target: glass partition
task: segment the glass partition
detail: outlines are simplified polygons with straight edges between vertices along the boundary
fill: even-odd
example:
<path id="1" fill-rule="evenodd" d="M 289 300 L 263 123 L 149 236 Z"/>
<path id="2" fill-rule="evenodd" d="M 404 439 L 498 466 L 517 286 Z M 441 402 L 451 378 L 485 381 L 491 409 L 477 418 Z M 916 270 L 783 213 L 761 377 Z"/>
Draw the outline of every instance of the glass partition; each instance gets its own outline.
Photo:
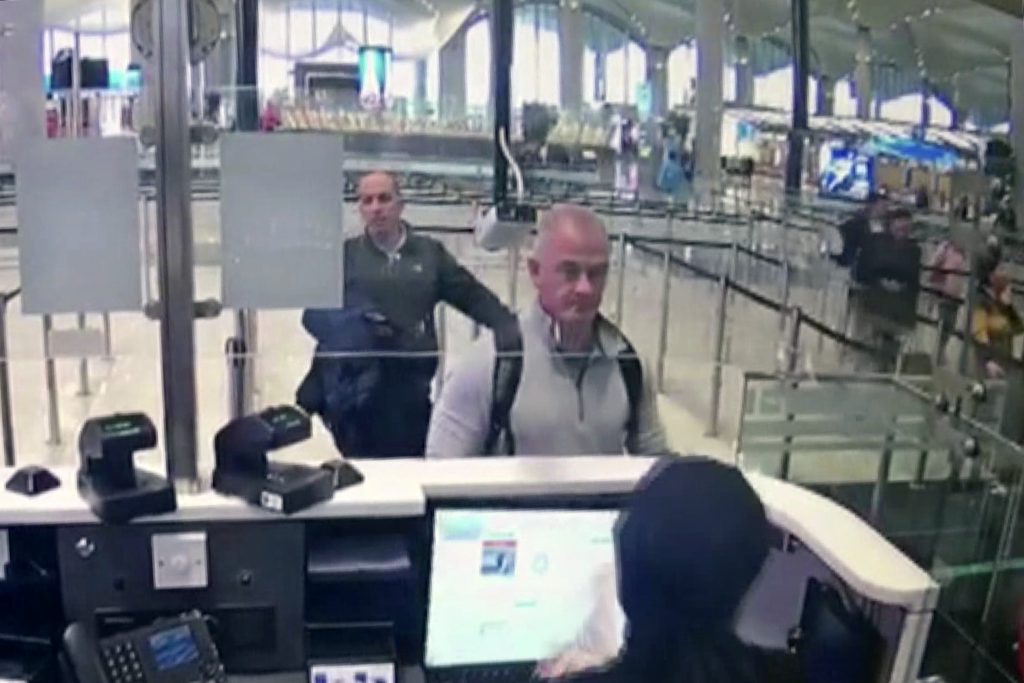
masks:
<path id="1" fill-rule="evenodd" d="M 985 404 L 978 391 L 966 387 L 962 395 L 930 379 L 910 381 L 858 376 L 772 377 L 748 373 L 738 452 L 743 466 L 797 481 L 845 505 L 871 523 L 941 584 L 940 604 L 924 670 L 955 680 L 962 670 L 986 671 L 980 680 L 1001 680 L 1002 671 L 1013 671 L 1019 597 L 1018 526 L 1024 471 L 1024 450 L 968 415 L 984 412 Z"/>

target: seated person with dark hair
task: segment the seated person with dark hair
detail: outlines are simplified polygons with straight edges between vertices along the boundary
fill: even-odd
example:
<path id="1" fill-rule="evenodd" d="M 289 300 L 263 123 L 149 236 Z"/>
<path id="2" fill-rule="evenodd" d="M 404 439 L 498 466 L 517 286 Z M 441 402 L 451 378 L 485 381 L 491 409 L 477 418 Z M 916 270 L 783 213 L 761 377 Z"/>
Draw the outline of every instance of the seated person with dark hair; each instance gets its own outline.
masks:
<path id="1" fill-rule="evenodd" d="M 795 663 L 785 652 L 776 655 L 745 644 L 737 636 L 734 623 L 741 604 L 769 555 L 771 529 L 760 499 L 739 470 L 706 458 L 664 458 L 642 481 L 628 510 L 618 519 L 614 544 L 618 563 L 618 598 L 626 617 L 625 644 L 613 661 L 595 667 L 594 656 L 572 648 L 557 659 L 541 666 L 538 675 L 584 683 L 800 683 L 801 678 Z M 590 639 L 584 632 L 579 641 Z M 588 623 L 588 629 L 601 626 Z"/>

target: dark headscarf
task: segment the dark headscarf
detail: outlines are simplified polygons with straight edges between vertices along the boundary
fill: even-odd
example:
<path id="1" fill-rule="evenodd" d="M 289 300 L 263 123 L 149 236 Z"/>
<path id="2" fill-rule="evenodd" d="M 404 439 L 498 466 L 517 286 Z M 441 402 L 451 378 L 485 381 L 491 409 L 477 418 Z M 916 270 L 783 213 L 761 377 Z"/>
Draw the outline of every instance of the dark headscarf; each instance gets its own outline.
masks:
<path id="1" fill-rule="evenodd" d="M 733 621 L 739 606 L 769 553 L 770 527 L 761 501 L 739 470 L 701 457 L 675 457 L 659 462 L 639 486 L 633 502 L 620 519 L 615 535 L 619 574 L 619 599 L 627 619 L 627 636 L 621 662 L 633 671 L 659 675 L 658 680 L 740 680 L 745 677 L 730 674 L 745 665 L 734 653 L 745 648 L 734 635 Z"/>

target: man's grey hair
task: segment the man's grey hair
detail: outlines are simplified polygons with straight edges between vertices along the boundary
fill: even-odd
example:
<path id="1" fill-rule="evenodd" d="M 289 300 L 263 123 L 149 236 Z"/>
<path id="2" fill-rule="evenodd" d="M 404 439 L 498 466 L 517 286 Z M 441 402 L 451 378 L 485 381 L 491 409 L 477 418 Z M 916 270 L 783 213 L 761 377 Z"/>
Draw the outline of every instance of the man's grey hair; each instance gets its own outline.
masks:
<path id="1" fill-rule="evenodd" d="M 357 191 L 363 180 L 371 176 L 378 175 L 384 176 L 390 179 L 396 197 L 402 198 L 402 191 L 396 175 L 389 171 L 377 169 L 365 172 L 359 178 L 356 184 L 357 187 Z"/>
<path id="2" fill-rule="evenodd" d="M 607 241 L 607 231 L 603 222 L 597 214 L 588 208 L 571 204 L 557 204 L 543 213 L 537 229 L 537 235 L 533 249 L 534 255 L 540 254 L 546 246 L 552 234 L 564 226 L 570 225 L 596 228 Z"/>

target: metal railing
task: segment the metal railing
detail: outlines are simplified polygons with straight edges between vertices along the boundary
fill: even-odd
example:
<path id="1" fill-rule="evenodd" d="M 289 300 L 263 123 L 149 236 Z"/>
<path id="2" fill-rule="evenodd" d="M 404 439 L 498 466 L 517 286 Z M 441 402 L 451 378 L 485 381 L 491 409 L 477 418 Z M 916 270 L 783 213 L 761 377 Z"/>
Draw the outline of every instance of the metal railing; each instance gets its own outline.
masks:
<path id="1" fill-rule="evenodd" d="M 2 439 L 4 454 L 4 463 L 6 467 L 15 467 L 16 457 L 9 361 L 8 327 L 7 322 L 8 305 L 22 293 L 20 287 L 14 290 L 0 294 L 0 435 Z"/>
<path id="2" fill-rule="evenodd" d="M 877 356 L 881 351 L 832 327 L 820 313 L 826 298 L 815 315 L 791 305 L 794 278 L 802 271 L 792 260 L 802 255 L 817 259 L 818 228 L 789 223 L 784 213 L 774 216 L 757 205 L 748 204 L 746 213 L 711 213 L 663 202 L 653 202 L 636 198 L 624 203 L 612 195 L 589 202 L 600 214 L 614 218 L 656 218 L 666 220 L 666 236 L 638 234 L 622 228 L 611 234 L 619 264 L 614 283 L 614 318 L 622 323 L 625 307 L 624 294 L 627 284 L 627 253 L 639 254 L 661 263 L 662 275 L 657 351 L 655 355 L 656 381 L 663 387 L 669 342 L 673 276 L 681 270 L 716 284 L 713 342 L 709 358 L 712 365 L 711 404 L 708 434 L 718 434 L 722 391 L 722 366 L 727 363 L 726 330 L 730 302 L 737 296 L 779 316 L 779 335 L 774 346 L 787 354 L 786 367 L 797 367 L 802 330 L 810 330 L 819 334 L 819 340 L 830 339 L 846 350 Z M 60 443 L 60 424 L 53 357 L 48 348 L 49 329 L 44 318 L 44 354 L 47 360 L 46 380 L 49 410 L 50 441 Z M 440 182 L 410 193 L 406 200 L 414 204 L 463 205 L 466 195 Z M 711 269 L 680 257 L 678 251 L 686 248 L 729 253 L 726 265 Z M 252 405 L 253 380 L 246 381 L 247 373 L 230 373 L 232 406 Z M 731 234 L 729 239 L 702 239 L 673 236 L 671 232 L 684 232 L 689 225 L 725 226 Z M 749 283 L 755 262 L 776 270 L 777 290 L 770 294 Z M 470 227 L 431 225 L 416 228 L 421 232 L 443 236 L 473 234 Z M 228 360 L 251 356 L 256 343 L 254 330 L 250 330 L 245 348 L 227 348 Z M 141 197 L 143 234 L 149 233 L 149 204 L 153 193 L 144 188 Z M 518 266 L 515 258 L 509 258 L 509 302 L 515 301 Z M 217 199 L 219 191 L 215 182 L 193 188 L 197 198 Z M 794 251 L 796 243 L 789 235 L 811 235 L 817 238 Z M 110 356 L 109 316 L 104 316 L 106 355 Z M 81 393 L 88 391 L 88 373 L 79 367 Z M 558 197 L 534 198 L 536 205 L 547 206 Z M 918 321 L 934 326 L 939 322 L 922 315 Z M 781 252 L 777 255 L 761 250 L 766 244 Z M 151 291 L 147 291 L 146 301 L 151 301 Z"/>

